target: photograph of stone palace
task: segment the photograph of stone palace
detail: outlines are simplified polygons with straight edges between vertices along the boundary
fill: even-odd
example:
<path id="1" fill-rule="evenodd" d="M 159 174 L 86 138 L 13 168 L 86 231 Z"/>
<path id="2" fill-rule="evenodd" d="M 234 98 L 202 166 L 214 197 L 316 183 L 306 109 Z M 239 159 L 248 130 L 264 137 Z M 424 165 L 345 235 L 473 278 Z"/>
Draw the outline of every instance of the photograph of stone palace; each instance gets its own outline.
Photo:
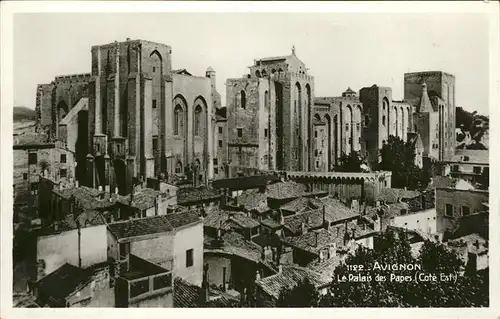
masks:
<path id="1" fill-rule="evenodd" d="M 88 73 L 56 76 L 49 82 L 37 84 L 35 111 L 30 122 L 23 117 L 27 114 L 14 112 L 14 186 L 13 299 L 15 307 L 435 307 L 483 307 L 489 305 L 488 244 L 489 190 L 488 117 L 461 109 L 455 101 L 457 77 L 446 70 L 415 70 L 393 76 L 404 85 L 404 99 L 393 100 L 393 88 L 372 83 L 319 97 L 315 92 L 315 78 L 293 44 L 281 56 L 255 57 L 247 75 L 225 79 L 225 88 L 217 87 L 217 70 L 207 65 L 205 74 L 195 75 L 184 69 L 173 69 L 172 62 L 176 57 L 169 44 L 129 38 L 109 43 L 98 43 L 87 49 L 92 59 Z M 393 283 L 394 277 L 413 276 L 412 269 L 379 269 L 378 264 L 410 264 L 439 279 Z M 378 274 L 387 275 L 385 287 L 372 279 Z M 443 276 L 457 276 L 452 283 Z"/>

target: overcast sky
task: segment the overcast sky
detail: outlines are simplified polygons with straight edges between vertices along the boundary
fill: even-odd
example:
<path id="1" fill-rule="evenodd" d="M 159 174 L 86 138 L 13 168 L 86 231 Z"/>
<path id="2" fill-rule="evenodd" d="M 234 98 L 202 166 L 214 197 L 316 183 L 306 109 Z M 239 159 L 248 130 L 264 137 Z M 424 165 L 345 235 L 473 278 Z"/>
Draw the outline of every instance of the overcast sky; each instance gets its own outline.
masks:
<path id="1" fill-rule="evenodd" d="M 46 13 L 42 14 L 18 14 L 14 20 L 14 105 L 35 108 L 36 84 L 50 82 L 58 75 L 90 72 L 91 62 L 90 46 L 127 39 L 143 39 L 172 45 L 173 51 L 173 68 L 185 68 L 194 75 L 204 75 L 208 65 L 217 71 L 217 86 L 225 106 L 225 79 L 244 75 L 255 58 L 291 54 L 291 47 L 295 44 L 297 56 L 304 62 L 315 79 L 315 96 L 338 96 L 349 86 L 356 91 L 365 86 L 377 85 L 393 87 L 393 99 L 403 99 L 404 72 L 440 70 L 456 75 L 456 105 L 488 114 L 488 95 L 489 27 L 486 15 L 478 13 L 414 14 L 352 13 L 146 13 L 136 14 L 88 14 Z"/>

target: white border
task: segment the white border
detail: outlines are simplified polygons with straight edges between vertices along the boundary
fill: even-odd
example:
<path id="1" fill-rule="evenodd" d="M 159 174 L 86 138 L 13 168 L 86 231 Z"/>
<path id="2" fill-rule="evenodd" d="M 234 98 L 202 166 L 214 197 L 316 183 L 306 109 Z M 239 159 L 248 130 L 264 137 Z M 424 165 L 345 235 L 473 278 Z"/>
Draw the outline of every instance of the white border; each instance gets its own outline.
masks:
<path id="1" fill-rule="evenodd" d="M 500 318 L 499 306 L 495 304 L 500 301 L 499 286 L 500 282 L 499 267 L 500 256 L 499 251 L 500 235 L 499 200 L 491 195 L 490 204 L 490 308 L 476 309 L 449 308 L 445 309 L 347 309 L 343 308 L 321 309 L 228 309 L 221 310 L 213 309 L 115 309 L 18 309 L 12 308 L 12 166 L 12 116 L 13 94 L 13 15 L 17 13 L 58 12 L 250 12 L 349 12 L 440 13 L 479 12 L 490 13 L 490 99 L 490 130 L 491 194 L 498 194 L 500 172 L 497 164 L 500 159 L 496 144 L 500 140 L 499 127 L 500 112 L 499 107 L 500 83 L 498 73 L 500 68 L 499 33 L 499 5 L 498 1 L 442 2 L 255 2 L 148 2 L 144 1 L 132 2 L 97 2 L 22 1 L 18 2 L 1 2 L 1 97 L 0 128 L 2 153 L 0 157 L 1 199 L 1 208 L 0 220 L 1 230 L 1 294 L 0 318 L 108 318 L 112 317 L 133 318 L 152 316 L 184 317 L 233 316 L 238 317 L 259 315 L 290 318 L 296 315 L 303 317 L 316 316 L 355 317 L 380 317 L 395 316 L 455 318 Z"/>

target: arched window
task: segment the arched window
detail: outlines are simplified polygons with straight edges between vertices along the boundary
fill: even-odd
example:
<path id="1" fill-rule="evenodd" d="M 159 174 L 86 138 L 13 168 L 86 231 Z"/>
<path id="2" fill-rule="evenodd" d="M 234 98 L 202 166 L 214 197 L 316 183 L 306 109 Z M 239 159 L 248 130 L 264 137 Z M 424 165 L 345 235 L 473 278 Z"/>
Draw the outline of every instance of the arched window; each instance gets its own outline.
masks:
<path id="1" fill-rule="evenodd" d="M 261 74 L 259 70 L 257 70 L 255 74 L 256 74 L 256 77 L 261 77 Z"/>
<path id="2" fill-rule="evenodd" d="M 245 91 L 242 90 L 241 93 L 241 107 L 244 109 L 246 109 L 246 95 Z"/>
<path id="3" fill-rule="evenodd" d="M 182 165 L 181 161 L 178 161 L 175 168 L 175 172 L 178 174 L 181 174 L 182 172 Z"/>
<path id="4" fill-rule="evenodd" d="M 201 119 L 202 111 L 201 106 L 197 105 L 195 111 L 195 119 L 194 128 L 195 136 L 200 136 L 201 134 L 202 129 L 201 124 Z"/>
<path id="5" fill-rule="evenodd" d="M 183 124 L 182 107 L 178 104 L 177 104 L 174 111 L 174 135 L 183 135 Z"/>

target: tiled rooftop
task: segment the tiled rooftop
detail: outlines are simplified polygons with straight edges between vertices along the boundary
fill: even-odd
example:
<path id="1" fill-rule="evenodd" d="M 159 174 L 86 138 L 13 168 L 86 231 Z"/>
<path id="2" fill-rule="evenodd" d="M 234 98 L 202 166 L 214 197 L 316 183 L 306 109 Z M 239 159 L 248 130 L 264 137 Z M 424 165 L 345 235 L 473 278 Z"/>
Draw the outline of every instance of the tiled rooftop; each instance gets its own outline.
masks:
<path id="1" fill-rule="evenodd" d="M 175 229 L 198 222 L 202 222 L 198 212 L 194 210 L 185 210 L 183 211 L 182 211 L 165 215 L 166 218 L 170 223 L 174 229 Z"/>
<path id="2" fill-rule="evenodd" d="M 220 198 L 221 196 L 217 190 L 209 188 L 203 186 L 195 188 L 193 187 L 179 188 L 177 191 L 177 201 L 179 205 L 185 205 L 197 203 L 200 203 L 204 201 L 214 201 Z"/>
<path id="3" fill-rule="evenodd" d="M 321 249 L 335 243 L 336 247 L 344 247 L 346 236 L 346 227 L 350 239 L 354 235 L 355 240 L 356 239 L 376 232 L 370 229 L 363 229 L 359 226 L 351 222 L 345 225 L 330 226 L 329 230 L 323 229 L 313 230 L 295 237 L 286 237 L 282 239 L 283 243 L 295 248 L 303 250 L 317 255 Z"/>
<path id="4" fill-rule="evenodd" d="M 155 201 L 158 197 L 162 197 L 165 195 L 161 192 L 150 188 L 144 188 L 137 191 L 134 195 L 120 196 L 118 198 L 118 202 L 124 205 L 128 205 L 132 204 L 131 206 L 140 210 L 141 211 L 154 207 Z M 132 198 L 132 203 L 130 202 Z"/>
<path id="5" fill-rule="evenodd" d="M 286 181 L 284 182 L 280 182 L 268 185 L 266 192 L 268 198 L 283 199 L 292 198 L 310 194 L 311 193 L 307 193 L 307 189 L 305 185 L 291 181 Z"/>
<path id="6" fill-rule="evenodd" d="M 149 217 L 139 219 L 135 219 L 109 224 L 108 227 L 109 231 L 118 239 L 131 238 L 146 235 L 163 233 L 172 231 L 177 228 L 194 223 L 201 220 L 196 211 L 186 211 L 184 212 L 176 213 L 165 215 Z"/>
<path id="7" fill-rule="evenodd" d="M 91 275 L 88 271 L 66 263 L 53 272 L 41 279 L 37 282 L 39 294 L 55 300 L 58 304 L 65 305 L 65 298 L 77 290 L 90 281 Z"/>
<path id="8" fill-rule="evenodd" d="M 323 199 L 313 200 L 318 201 L 321 205 L 319 209 L 311 210 L 295 215 L 285 217 L 285 227 L 293 233 L 300 232 L 302 223 L 305 223 L 307 228 L 315 228 L 323 226 L 323 205 L 325 208 L 325 219 L 329 224 L 336 223 L 346 220 L 352 219 L 358 217 L 359 213 L 353 211 L 338 200 L 329 197 Z"/>
<path id="9" fill-rule="evenodd" d="M 248 190 L 242 192 L 242 194 L 238 196 L 238 204 L 243 205 L 245 209 L 250 210 L 256 209 L 260 211 L 261 210 L 266 211 L 267 203 L 267 194 L 259 192 L 260 191 L 256 189 L 252 189 Z"/>
<path id="10" fill-rule="evenodd" d="M 280 207 L 283 210 L 295 213 L 303 212 L 304 211 L 314 209 L 319 209 L 322 205 L 323 207 L 322 202 L 317 199 L 304 197 L 300 197 Z"/>
<path id="11" fill-rule="evenodd" d="M 278 300 L 281 290 L 286 288 L 291 289 L 297 285 L 300 282 L 307 278 L 311 283 L 318 287 L 325 283 L 321 275 L 315 271 L 302 267 L 296 266 L 292 266 L 282 265 L 282 271 L 274 275 L 263 278 L 256 282 L 257 285 L 261 287 L 264 292 Z"/>
<path id="12" fill-rule="evenodd" d="M 174 280 L 174 308 L 195 308 L 202 307 L 200 308 L 210 307 L 221 308 L 234 307 L 238 307 L 240 301 L 214 287 L 211 287 L 209 291 L 209 300 L 205 303 L 201 298 L 202 288 L 194 285 L 180 278 L 176 277 Z"/>
<path id="13" fill-rule="evenodd" d="M 215 207 L 208 210 L 207 215 L 204 219 L 204 226 L 218 229 L 216 228 L 222 227 L 226 229 L 230 229 L 232 227 L 224 227 L 224 225 L 231 221 L 236 225 L 242 228 L 253 228 L 259 226 L 259 222 L 247 216 L 243 212 L 230 211 L 226 211 L 219 207 Z"/>
<path id="14" fill-rule="evenodd" d="M 408 199 L 416 197 L 420 195 L 420 192 L 411 190 L 400 189 L 396 188 L 382 188 L 377 198 L 377 200 L 382 201 L 389 204 L 398 202 L 400 200 Z"/>
<path id="15" fill-rule="evenodd" d="M 161 216 L 157 216 L 131 220 L 113 223 L 108 225 L 109 231 L 118 239 L 122 239 L 135 237 L 152 234 L 163 233 L 173 231 L 173 226 L 167 218 L 165 214 Z"/>
<path id="16" fill-rule="evenodd" d="M 223 246 L 220 248 L 210 250 L 215 251 L 220 250 L 226 253 L 235 255 L 255 262 L 259 262 L 261 258 L 261 254 L 262 250 L 260 246 L 253 242 L 248 241 L 241 235 L 237 233 L 233 232 L 228 232 L 222 235 Z M 209 244 L 213 239 L 205 235 L 205 244 Z M 205 248 L 205 252 L 210 249 Z"/>
<path id="17" fill-rule="evenodd" d="M 75 204 L 81 208 L 85 210 L 102 210 L 111 208 L 115 204 L 116 200 L 115 196 L 109 194 L 108 192 L 100 191 L 97 189 L 84 186 L 68 188 L 62 190 L 56 189 L 52 191 L 56 194 L 67 200 L 69 200 L 72 196 L 75 200 Z"/>

